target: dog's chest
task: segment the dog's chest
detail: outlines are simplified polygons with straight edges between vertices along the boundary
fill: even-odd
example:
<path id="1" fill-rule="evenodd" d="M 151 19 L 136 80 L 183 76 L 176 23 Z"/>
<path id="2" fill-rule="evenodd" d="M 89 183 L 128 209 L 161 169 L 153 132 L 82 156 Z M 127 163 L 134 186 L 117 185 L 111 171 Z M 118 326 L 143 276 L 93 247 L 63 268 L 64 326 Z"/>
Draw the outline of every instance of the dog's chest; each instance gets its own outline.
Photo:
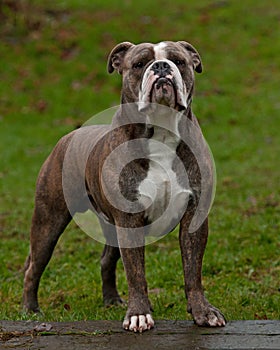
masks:
<path id="1" fill-rule="evenodd" d="M 170 229 L 170 225 L 178 220 L 180 215 L 186 206 L 191 191 L 187 188 L 182 187 L 178 181 L 178 175 L 175 171 L 174 163 L 180 161 L 176 153 L 177 147 L 181 139 L 171 131 L 163 129 L 155 129 L 153 137 L 148 141 L 149 157 L 149 169 L 147 173 L 147 177 L 140 183 L 138 191 L 140 196 L 139 200 L 145 208 L 145 214 L 148 221 L 151 225 L 151 234 L 159 235 L 165 233 L 166 230 Z"/>

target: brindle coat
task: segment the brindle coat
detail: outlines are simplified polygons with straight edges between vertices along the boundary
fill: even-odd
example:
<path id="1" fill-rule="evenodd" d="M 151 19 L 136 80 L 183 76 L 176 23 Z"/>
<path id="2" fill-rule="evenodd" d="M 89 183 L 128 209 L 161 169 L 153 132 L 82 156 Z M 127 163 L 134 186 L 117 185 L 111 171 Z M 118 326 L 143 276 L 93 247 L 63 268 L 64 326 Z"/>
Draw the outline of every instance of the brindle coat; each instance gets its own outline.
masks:
<path id="1" fill-rule="evenodd" d="M 72 218 L 71 214 L 88 209 L 88 197 L 95 211 L 100 214 L 100 222 L 107 241 L 101 258 L 102 290 L 105 304 L 122 303 L 116 287 L 116 264 L 121 255 L 127 277 L 129 294 L 128 307 L 124 322 L 124 328 L 136 331 L 141 331 L 152 328 L 154 324 L 151 316 L 152 310 L 148 295 L 148 288 L 145 276 L 144 253 L 144 230 L 136 237 L 122 232 L 122 228 L 142 228 L 147 224 L 147 217 L 144 210 L 134 214 L 126 213 L 112 205 L 104 193 L 101 184 L 101 177 L 105 175 L 105 184 L 111 194 L 116 190 L 116 184 L 120 184 L 123 195 L 131 201 L 135 201 L 139 193 L 139 185 L 145 178 L 149 170 L 149 150 L 147 144 L 142 144 L 142 154 L 147 154 L 147 158 L 135 160 L 126 166 L 120 178 L 116 178 L 114 166 L 105 174 L 101 174 L 104 161 L 117 146 L 129 140 L 153 138 L 157 126 L 146 126 L 145 121 L 126 125 L 123 120 L 129 119 L 129 108 L 120 108 L 115 117 L 111 126 L 98 126 L 79 129 L 63 137 L 58 143 L 42 167 L 37 181 L 34 213 L 32 219 L 30 252 L 25 265 L 24 292 L 24 308 L 38 313 L 39 309 L 37 294 L 41 276 L 50 259 L 58 239 Z M 177 95 L 177 99 L 172 97 L 175 109 L 184 111 L 178 127 L 183 139 L 184 133 L 188 128 L 187 119 L 196 125 L 198 141 L 202 136 L 197 121 L 191 110 L 191 101 L 194 84 L 194 71 L 201 72 L 202 68 L 200 56 L 192 46 L 185 42 L 168 42 L 157 45 L 147 43 L 136 45 L 126 42 L 118 45 L 112 50 L 108 60 L 108 70 L 110 74 L 115 70 L 122 74 L 123 82 L 121 98 L 122 104 L 139 102 L 139 96 L 150 100 L 143 103 L 153 102 L 157 95 L 141 91 L 143 76 L 149 67 L 156 61 L 172 62 L 177 65 L 188 101 L 182 101 L 182 96 Z M 203 326 L 225 326 L 225 320 L 221 312 L 210 304 L 204 295 L 201 279 L 202 262 L 208 234 L 208 222 L 207 217 L 200 227 L 193 232 L 189 229 L 201 192 L 201 175 L 197 161 L 188 146 L 181 140 L 176 149 L 176 154 L 184 164 L 189 178 L 192 194 L 186 211 L 182 216 L 180 223 L 179 237 L 185 281 L 185 292 L 188 302 L 187 311 L 191 313 L 196 324 Z M 70 193 L 66 194 L 62 185 L 63 163 L 69 145 L 77 134 L 83 141 L 73 153 L 72 167 L 69 172 L 68 181 L 72 184 Z M 97 143 L 90 152 L 85 171 L 85 188 L 78 186 L 80 175 L 78 167 L 79 151 L 83 152 L 86 141 L 98 139 Z M 205 154 L 206 174 L 209 178 L 209 191 L 211 192 L 212 170 L 209 155 Z M 126 154 L 118 161 L 126 164 Z M 124 238 L 128 244 L 117 246 Z M 131 240 L 133 246 L 128 248 Z M 64 201 L 68 194 L 68 202 Z"/>

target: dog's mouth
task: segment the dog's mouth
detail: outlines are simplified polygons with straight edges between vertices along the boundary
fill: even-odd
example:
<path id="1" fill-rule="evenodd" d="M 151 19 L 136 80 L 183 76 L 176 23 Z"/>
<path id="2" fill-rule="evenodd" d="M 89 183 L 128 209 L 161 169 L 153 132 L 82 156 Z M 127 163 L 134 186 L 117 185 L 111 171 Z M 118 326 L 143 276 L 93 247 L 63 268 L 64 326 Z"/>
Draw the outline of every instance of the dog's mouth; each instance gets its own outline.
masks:
<path id="1" fill-rule="evenodd" d="M 175 88 L 172 81 L 169 79 L 164 77 L 160 77 L 153 83 L 152 88 L 150 92 L 150 101 L 151 103 L 155 103 L 173 108 L 177 107 L 176 106 L 176 95 Z"/>
<path id="2" fill-rule="evenodd" d="M 154 76 L 154 74 L 150 74 L 142 83 L 141 90 L 139 95 L 140 111 L 148 110 L 150 104 L 157 104 L 162 105 L 181 111 L 187 109 L 187 98 L 183 82 L 176 82 L 176 79 L 170 75 L 163 77 Z"/>

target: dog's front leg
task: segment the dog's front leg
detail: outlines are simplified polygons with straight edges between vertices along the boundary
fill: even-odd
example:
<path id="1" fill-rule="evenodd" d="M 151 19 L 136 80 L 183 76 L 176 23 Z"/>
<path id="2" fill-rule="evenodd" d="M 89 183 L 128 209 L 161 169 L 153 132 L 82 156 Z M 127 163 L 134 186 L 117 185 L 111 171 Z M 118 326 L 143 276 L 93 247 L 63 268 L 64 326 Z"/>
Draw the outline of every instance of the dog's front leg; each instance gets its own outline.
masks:
<path id="1" fill-rule="evenodd" d="M 136 248 L 121 248 L 121 254 L 126 274 L 128 285 L 129 300 L 128 301 L 128 309 L 123 324 L 124 329 L 136 332 L 141 332 L 153 328 L 154 324 L 151 314 L 151 306 L 148 298 L 147 283 L 145 278 L 144 257 L 144 247 L 138 247 Z"/>
<path id="2" fill-rule="evenodd" d="M 202 262 L 208 235 L 208 222 L 207 218 L 200 228 L 195 232 L 191 233 L 188 231 L 190 218 L 186 213 L 181 222 L 180 229 L 180 235 L 179 235 L 185 282 L 185 291 L 188 302 L 188 306 L 187 311 L 192 314 L 195 323 L 200 326 L 225 326 L 226 322 L 222 313 L 208 302 L 204 295 L 202 284 Z"/>
<path id="3" fill-rule="evenodd" d="M 123 322 L 123 329 L 130 330 L 136 332 L 141 332 L 153 328 L 154 322 L 151 313 L 151 308 L 148 296 L 148 290 L 145 275 L 145 248 L 144 244 L 145 244 L 144 232 L 139 228 L 135 230 L 130 228 L 128 229 L 120 227 L 117 229 L 121 255 L 128 283 L 128 292 L 129 296 L 127 313 Z"/>

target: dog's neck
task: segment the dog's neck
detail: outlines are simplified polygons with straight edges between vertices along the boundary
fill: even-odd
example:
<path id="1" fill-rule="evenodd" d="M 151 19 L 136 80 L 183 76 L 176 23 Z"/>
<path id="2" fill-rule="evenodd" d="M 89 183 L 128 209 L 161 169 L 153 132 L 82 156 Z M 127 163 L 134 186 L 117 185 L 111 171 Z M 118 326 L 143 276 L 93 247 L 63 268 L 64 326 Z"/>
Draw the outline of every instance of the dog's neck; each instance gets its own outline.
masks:
<path id="1" fill-rule="evenodd" d="M 119 128 L 119 132 L 123 134 L 125 139 L 150 138 L 152 132 L 147 123 L 146 116 L 142 113 L 139 112 L 137 103 L 125 103 L 120 106 L 113 118 L 111 126 L 112 129 Z"/>
<path id="2" fill-rule="evenodd" d="M 146 138 L 150 138 L 154 132 L 154 128 L 165 129 L 178 136 L 179 136 L 179 122 L 180 125 L 184 124 L 184 120 L 190 119 L 192 122 L 195 118 L 192 112 L 191 105 L 192 101 L 188 101 L 188 109 L 181 111 L 177 111 L 166 106 L 159 105 L 155 108 L 156 104 L 151 104 L 151 110 L 139 112 L 139 104 L 134 102 L 129 102 L 129 99 L 122 93 L 121 99 L 122 103 L 112 122 L 112 127 L 125 126 L 123 129 L 126 134 L 130 139 L 142 137 Z"/>

